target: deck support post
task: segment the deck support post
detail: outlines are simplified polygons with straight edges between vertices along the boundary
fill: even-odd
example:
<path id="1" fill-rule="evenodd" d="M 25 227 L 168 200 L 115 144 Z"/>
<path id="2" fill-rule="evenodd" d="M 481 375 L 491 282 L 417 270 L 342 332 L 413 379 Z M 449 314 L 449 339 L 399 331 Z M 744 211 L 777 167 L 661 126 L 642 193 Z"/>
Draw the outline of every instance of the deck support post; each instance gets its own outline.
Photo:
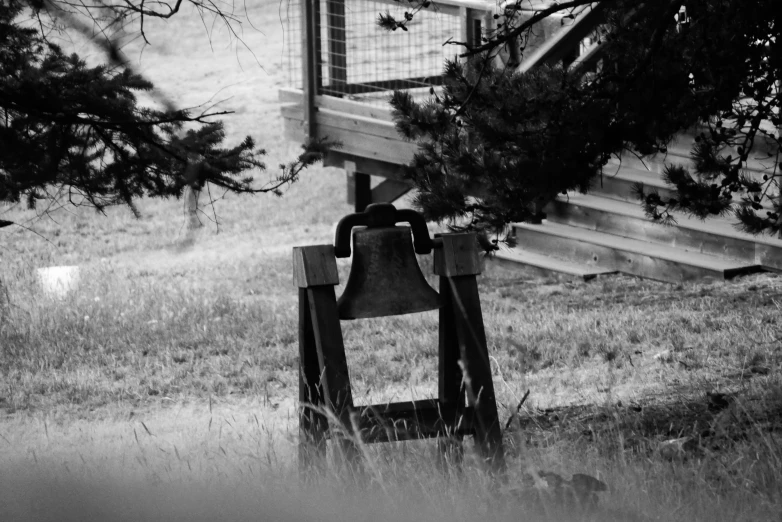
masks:
<path id="1" fill-rule="evenodd" d="M 347 182 L 347 202 L 354 205 L 356 213 L 363 212 L 369 204 L 376 203 L 391 203 L 408 192 L 413 188 L 409 182 L 392 179 L 385 179 L 374 188 L 371 188 L 371 176 L 368 174 L 357 172 L 355 163 L 351 161 L 344 161 L 344 168 L 346 172 Z"/>
<path id="2" fill-rule="evenodd" d="M 351 161 L 345 161 L 344 166 L 347 178 L 347 202 L 354 205 L 356 213 L 364 212 L 367 206 L 376 201 L 372 201 L 371 178 L 369 174 L 357 172 L 355 163 Z"/>

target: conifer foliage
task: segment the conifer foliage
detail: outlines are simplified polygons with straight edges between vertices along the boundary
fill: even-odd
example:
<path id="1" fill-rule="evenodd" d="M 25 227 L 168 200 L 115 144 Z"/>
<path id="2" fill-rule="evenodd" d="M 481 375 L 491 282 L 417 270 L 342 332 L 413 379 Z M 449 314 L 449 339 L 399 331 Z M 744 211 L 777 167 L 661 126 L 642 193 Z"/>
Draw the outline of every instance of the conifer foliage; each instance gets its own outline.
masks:
<path id="1" fill-rule="evenodd" d="M 734 212 L 741 228 L 754 233 L 782 231 L 782 209 L 779 202 L 780 89 L 777 82 L 782 78 L 782 42 L 778 37 L 782 23 L 782 12 L 776 0 L 668 0 L 654 3 L 631 0 L 571 1 L 555 3 L 523 21 L 517 14 L 524 2 L 509 5 L 497 31 L 470 45 L 462 41 L 462 62 L 450 61 L 445 65 L 443 90 L 420 103 L 404 92 L 395 92 L 391 101 L 398 131 L 421 146 L 406 174 L 420 191 L 416 201 L 430 220 L 467 223 L 466 228 L 500 233 L 509 222 L 540 220 L 542 206 L 558 194 L 573 190 L 585 191 L 607 173 L 606 162 L 625 151 L 639 155 L 662 152 L 676 133 L 697 127 L 699 136 L 692 152 L 696 169 L 669 164 L 664 177 L 679 192 L 674 199 L 639 190 L 639 198 L 650 218 L 671 223 L 679 210 L 702 218 Z M 601 44 L 602 66 L 586 75 L 583 68 L 557 64 L 543 65 L 521 74 L 512 64 L 497 66 L 496 56 L 505 45 L 517 45 L 523 58 L 529 32 L 543 19 L 588 4 L 602 10 L 605 22 L 592 34 Z M 410 23 L 423 2 L 416 0 L 401 0 L 412 7 L 403 21 L 386 14 L 378 18 L 378 25 L 387 30 L 416 30 Z M 754 178 L 745 172 L 748 159 L 761 156 L 769 171 L 763 179 Z M 689 18 L 676 23 L 683 3 Z"/>
<path id="2" fill-rule="evenodd" d="M 235 146 L 223 145 L 225 135 L 222 122 L 214 118 L 228 113 L 216 112 L 194 115 L 185 110 L 146 108 L 137 103 L 136 94 L 153 89 L 152 83 L 116 61 L 90 68 L 77 54 L 67 55 L 46 36 L 44 24 L 22 23 L 32 16 L 42 19 L 56 2 L 25 0 L 3 0 L 0 4 L 0 202 L 24 202 L 33 209 L 38 201 L 65 198 L 73 204 L 87 204 L 101 210 L 110 205 L 126 204 L 135 212 L 134 201 L 141 196 L 180 197 L 186 185 L 199 189 L 209 184 L 234 192 L 279 192 L 280 187 L 295 180 L 302 169 L 322 158 L 323 144 L 308 144 L 301 155 L 289 164 L 280 166 L 280 175 L 269 184 L 258 188 L 248 171 L 266 169 L 262 159 L 265 153 L 249 136 Z M 94 9 L 102 9 L 101 16 L 113 13 L 120 24 L 127 22 L 122 12 L 110 9 L 108 5 L 97 2 Z M 12 224 L 3 220 L 0 227 Z"/>

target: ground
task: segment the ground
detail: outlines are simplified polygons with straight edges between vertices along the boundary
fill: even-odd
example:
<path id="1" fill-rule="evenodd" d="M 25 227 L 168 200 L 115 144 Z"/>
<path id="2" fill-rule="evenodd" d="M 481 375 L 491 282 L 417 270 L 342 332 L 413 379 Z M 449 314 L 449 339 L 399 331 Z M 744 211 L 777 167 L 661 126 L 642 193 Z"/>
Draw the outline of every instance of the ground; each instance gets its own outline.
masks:
<path id="1" fill-rule="evenodd" d="M 517 521 L 520 512 L 560 520 L 530 498 L 532 477 L 537 469 L 563 474 L 587 473 L 609 484 L 597 511 L 567 512 L 575 519 L 626 520 L 774 520 L 782 508 L 780 424 L 782 389 L 779 378 L 782 278 L 775 274 L 673 285 L 617 276 L 576 283 L 506 268 L 487 259 L 479 284 L 501 419 L 505 425 L 527 389 L 531 394 L 505 431 L 509 455 L 509 483 L 496 485 L 471 458 L 462 474 L 451 468 L 446 480 L 435 470 L 432 442 L 365 448 L 371 464 L 355 497 L 340 497 L 356 487 L 335 468 L 303 502 L 296 470 L 297 303 L 291 268 L 291 247 L 332 242 L 335 222 L 353 209 L 346 203 L 344 172 L 319 166 L 310 170 L 281 197 L 225 195 L 201 214 L 205 227 L 189 235 L 182 201 L 141 201 L 139 220 L 124 208 L 109 209 L 107 215 L 66 207 L 47 213 L 0 206 L 0 216 L 25 225 L 2 230 L 0 261 L 0 491 L 0 509 L 18 515 L 2 519 L 68 520 L 66 513 L 83 519 L 87 509 L 113 519 L 155 518 L 253 519 L 262 508 L 292 519 L 402 518 L 469 519 L 479 516 Z M 166 26 L 149 25 L 150 47 L 134 42 L 125 51 L 156 84 L 183 107 L 223 101 L 220 107 L 237 111 L 226 122 L 230 140 L 251 133 L 268 151 L 268 169 L 295 156 L 297 145 L 283 141 L 276 89 L 286 84 L 282 68 L 284 3 L 264 2 L 248 8 L 241 44 L 189 11 Z M 430 397 L 436 392 L 436 313 L 343 323 L 355 398 L 359 404 Z M 78 287 L 62 299 L 45 296 L 35 269 L 62 265 L 80 267 Z M 346 280 L 350 262 L 340 260 L 340 281 Z M 421 257 L 423 272 L 431 277 L 431 261 Z"/>

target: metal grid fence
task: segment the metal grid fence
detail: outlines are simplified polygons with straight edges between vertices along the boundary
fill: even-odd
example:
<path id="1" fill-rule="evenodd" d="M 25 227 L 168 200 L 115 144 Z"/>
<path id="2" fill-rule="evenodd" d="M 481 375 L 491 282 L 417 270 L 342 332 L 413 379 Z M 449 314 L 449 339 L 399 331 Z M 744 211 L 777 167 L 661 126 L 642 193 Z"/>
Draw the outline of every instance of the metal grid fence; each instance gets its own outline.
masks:
<path id="1" fill-rule="evenodd" d="M 379 100 L 386 101 L 390 90 L 405 89 L 428 91 L 431 86 L 440 85 L 445 59 L 455 59 L 462 47 L 444 44 L 447 40 L 460 41 L 470 37 L 467 31 L 481 31 L 481 26 L 465 19 L 466 10 L 457 6 L 433 3 L 430 8 L 418 12 L 408 26 L 408 31 L 398 30 L 390 32 L 377 26 L 378 14 L 388 12 L 398 20 L 404 19 L 406 3 L 389 0 L 316 0 L 317 40 L 314 44 L 316 80 L 319 94 L 326 94 L 365 101 Z M 302 88 L 302 0 L 285 0 L 281 14 L 285 29 L 286 68 L 288 86 L 295 88 Z M 487 11 L 494 3 L 487 1 Z"/>

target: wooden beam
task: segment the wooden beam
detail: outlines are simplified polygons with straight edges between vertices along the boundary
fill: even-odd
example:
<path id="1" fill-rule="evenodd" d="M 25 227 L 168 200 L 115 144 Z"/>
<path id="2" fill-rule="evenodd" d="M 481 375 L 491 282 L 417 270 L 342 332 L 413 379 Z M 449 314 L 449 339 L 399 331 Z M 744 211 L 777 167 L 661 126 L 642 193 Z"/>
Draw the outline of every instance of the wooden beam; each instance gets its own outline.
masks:
<path id="1" fill-rule="evenodd" d="M 386 179 L 371 190 L 371 203 L 391 203 L 398 199 L 408 192 L 413 189 L 413 186 L 408 182 L 391 179 Z"/>
<path id="2" fill-rule="evenodd" d="M 602 57 L 607 47 L 602 42 L 595 42 L 582 54 L 569 66 L 569 71 L 578 76 L 582 76 L 593 68 Z"/>
<path id="3" fill-rule="evenodd" d="M 397 130 L 395 123 L 381 120 L 374 118 L 328 109 L 320 108 L 316 115 L 318 123 L 326 126 L 338 128 L 393 140 L 407 142 Z"/>
<path id="4" fill-rule="evenodd" d="M 317 123 L 315 138 L 326 138 L 340 143 L 339 151 L 356 156 L 393 164 L 403 165 L 411 162 L 418 148 L 416 143 L 406 141 L 400 136 L 394 136 L 395 130 L 392 124 L 378 120 L 364 119 L 349 115 L 341 115 L 327 111 L 323 114 L 317 111 L 314 118 Z M 304 128 L 306 127 L 301 110 L 295 106 L 282 106 L 282 110 L 285 136 L 294 139 L 298 136 L 306 136 Z"/>
<path id="5" fill-rule="evenodd" d="M 363 172 L 370 172 L 374 175 L 389 179 L 400 180 L 404 180 L 404 168 L 401 164 L 395 163 L 390 163 L 369 158 L 358 156 L 338 150 L 329 150 L 324 159 L 324 166 L 338 167 L 344 169 L 348 163 L 353 163 L 351 167 L 354 171 Z"/>
<path id="6" fill-rule="evenodd" d="M 317 349 L 309 306 L 307 288 L 299 288 L 299 425 L 300 431 L 299 438 L 299 465 L 302 470 L 321 465 L 326 453 L 326 433 L 328 429 L 328 423 L 326 418 L 320 410 L 325 404 L 322 387 L 320 381 L 320 370 Z"/>
<path id="7" fill-rule="evenodd" d="M 325 245 L 314 245 L 303 247 L 294 247 L 292 264 L 294 284 L 300 288 L 306 288 L 325 285 L 332 286 L 339 284 L 339 279 L 333 245 L 327 244 Z"/>
<path id="8" fill-rule="evenodd" d="M 354 163 L 346 161 L 344 167 L 346 172 L 347 184 L 347 202 L 354 205 L 355 212 L 359 213 L 364 211 L 368 205 L 372 203 L 371 183 L 371 179 L 370 175 L 358 172 Z"/>
<path id="9" fill-rule="evenodd" d="M 603 4 L 598 1 L 588 6 L 578 15 L 573 24 L 560 29 L 539 48 L 519 65 L 517 72 L 526 72 L 537 65 L 554 62 L 563 59 L 577 47 L 580 41 L 590 33 L 597 25 L 603 21 Z"/>
<path id="10" fill-rule="evenodd" d="M 501 427 L 498 416 L 495 392 L 492 379 L 490 362 L 476 279 L 474 275 L 445 278 L 451 287 L 453 298 L 452 302 L 460 352 L 460 360 L 463 371 L 467 398 L 469 406 L 473 407 L 475 412 L 474 423 L 475 440 L 483 457 L 490 462 L 494 470 L 504 470 L 505 466 Z"/>
<path id="11" fill-rule="evenodd" d="M 317 93 L 320 81 L 319 67 L 320 49 L 319 18 L 320 20 L 319 10 L 320 0 L 303 0 L 301 4 L 302 28 L 302 48 L 303 114 L 305 138 L 312 138 L 316 136 L 315 107 L 314 99 Z"/>
<path id="12" fill-rule="evenodd" d="M 317 137 L 327 138 L 341 143 L 340 150 L 346 153 L 388 163 L 403 165 L 410 163 L 418 149 L 417 144 L 398 139 L 386 138 L 368 133 L 364 133 L 359 129 L 346 129 L 323 124 L 319 125 Z"/>
<path id="13" fill-rule="evenodd" d="M 356 101 L 343 99 L 325 95 L 316 95 L 314 99 L 315 106 L 321 109 L 327 109 L 338 112 L 375 119 L 388 122 L 393 122 L 391 106 L 385 105 L 374 105 Z M 278 90 L 278 100 L 283 104 L 303 106 L 304 100 L 304 92 L 300 89 L 282 88 Z"/>
<path id="14" fill-rule="evenodd" d="M 453 303 L 451 286 L 446 277 L 439 277 L 439 293 L 443 304 L 439 310 L 438 375 L 438 394 L 441 403 L 449 413 L 444 416 L 445 421 L 451 425 L 457 425 L 458 421 L 463 418 L 466 406 L 465 391 L 463 384 L 463 374 L 459 364 L 460 354 Z M 463 450 L 462 437 L 456 434 L 452 441 L 442 440 L 438 443 L 438 464 L 441 469 L 446 469 L 449 463 L 459 466 L 463 460 Z"/>
<path id="15" fill-rule="evenodd" d="M 334 85 L 330 85 L 321 89 L 322 94 L 340 96 L 346 94 L 355 95 L 403 89 L 428 88 L 432 86 L 439 86 L 444 84 L 444 77 L 441 75 L 428 76 L 387 80 L 370 81 L 359 83 L 343 83 Z"/>
<path id="16" fill-rule="evenodd" d="M 349 434 L 353 432 L 350 414 L 353 409 L 353 400 L 341 328 L 337 310 L 334 286 L 326 285 L 306 288 L 320 368 L 320 382 L 322 386 L 325 405 L 333 412 L 342 425 L 340 429 Z M 338 439 L 344 455 L 349 462 L 355 462 L 358 456 L 358 451 L 352 439 L 348 437 L 343 437 Z"/>
<path id="17" fill-rule="evenodd" d="M 481 265 L 477 247 L 476 233 L 468 233 L 436 234 L 435 239 L 441 245 L 434 249 L 433 270 L 436 275 L 448 277 L 456 277 L 470 275 L 477 275 L 481 273 Z"/>
<path id="18" fill-rule="evenodd" d="M 409 440 L 442 436 L 450 436 L 472 434 L 474 428 L 470 420 L 475 416 L 472 409 L 460 409 L 460 418 L 456 418 L 456 408 L 452 406 L 446 406 L 434 398 L 424 400 L 367 406 L 359 408 L 360 412 L 359 423 L 364 441 L 370 443 Z"/>
<path id="19" fill-rule="evenodd" d="M 467 402 L 475 411 L 474 425 L 475 439 L 483 456 L 490 462 L 495 470 L 501 470 L 505 468 L 501 428 L 498 417 L 496 399 L 493 383 L 476 277 L 480 270 L 475 233 L 447 234 L 436 236 L 439 243 L 435 248 L 434 271 L 440 278 L 441 297 L 450 304 L 449 309 L 441 313 L 441 329 L 444 319 L 451 328 L 455 327 L 459 349 L 458 364 L 462 371 Z M 443 345 L 441 340 L 440 353 L 441 361 L 440 387 L 443 394 L 453 397 L 455 384 L 449 381 L 452 370 L 454 356 L 449 350 L 454 349 Z"/>

